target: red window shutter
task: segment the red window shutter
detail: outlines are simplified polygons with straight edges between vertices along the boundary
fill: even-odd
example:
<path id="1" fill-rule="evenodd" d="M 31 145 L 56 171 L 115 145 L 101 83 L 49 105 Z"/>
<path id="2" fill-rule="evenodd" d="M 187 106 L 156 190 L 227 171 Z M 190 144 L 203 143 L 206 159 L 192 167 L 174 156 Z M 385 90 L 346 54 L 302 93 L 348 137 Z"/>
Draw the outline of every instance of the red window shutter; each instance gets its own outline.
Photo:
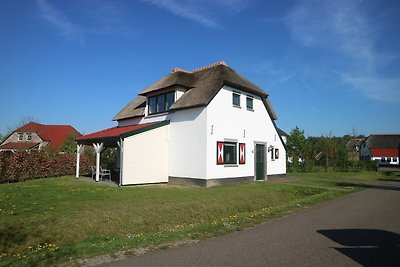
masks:
<path id="1" fill-rule="evenodd" d="M 239 164 L 245 164 L 245 143 L 239 143 Z"/>
<path id="2" fill-rule="evenodd" d="M 223 163 L 223 151 L 224 143 L 222 142 L 217 142 L 217 165 L 222 165 Z"/>

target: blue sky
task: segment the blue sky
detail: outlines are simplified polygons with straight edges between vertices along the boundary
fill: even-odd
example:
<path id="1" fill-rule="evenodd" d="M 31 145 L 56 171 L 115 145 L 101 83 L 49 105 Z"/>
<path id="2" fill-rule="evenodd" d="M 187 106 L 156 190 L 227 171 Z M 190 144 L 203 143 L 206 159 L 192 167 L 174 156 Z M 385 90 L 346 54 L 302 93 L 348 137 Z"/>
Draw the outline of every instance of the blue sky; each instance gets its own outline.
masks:
<path id="1" fill-rule="evenodd" d="M 2 134 L 27 116 L 45 124 L 71 124 L 83 134 L 114 126 L 111 118 L 144 88 L 170 72 L 174 66 L 190 70 L 222 60 L 267 92 L 278 115 L 277 126 L 288 132 L 297 125 L 305 131 L 306 135 L 345 135 L 355 131 L 360 134 L 381 133 L 400 133 L 400 1 L 375 1 L 345 0 L 325 1 L 303 0 L 287 1 L 241 0 L 140 0 L 100 1 L 84 0 L 39 0 L 25 1 L 3 0 L 0 4 L 0 130 Z"/>

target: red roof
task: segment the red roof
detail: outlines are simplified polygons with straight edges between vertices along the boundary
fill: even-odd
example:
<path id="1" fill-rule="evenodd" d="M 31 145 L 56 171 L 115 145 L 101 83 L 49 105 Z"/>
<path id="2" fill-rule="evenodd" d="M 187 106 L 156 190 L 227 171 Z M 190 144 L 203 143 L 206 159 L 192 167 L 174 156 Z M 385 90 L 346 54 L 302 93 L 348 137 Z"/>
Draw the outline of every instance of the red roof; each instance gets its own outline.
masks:
<path id="1" fill-rule="evenodd" d="M 10 142 L 0 146 L 0 149 L 24 150 L 28 150 L 40 144 L 41 143 L 33 142 Z"/>
<path id="2" fill-rule="evenodd" d="M 75 140 L 80 141 L 82 141 L 96 139 L 114 138 L 130 132 L 145 128 L 154 125 L 161 123 L 159 122 L 152 122 L 154 123 L 149 123 L 133 125 L 129 126 L 119 127 L 118 126 L 106 129 L 96 132 L 81 136 Z"/>
<path id="3" fill-rule="evenodd" d="M 68 135 L 72 134 L 76 136 L 82 136 L 75 128 L 70 125 L 45 125 L 33 122 L 31 122 L 15 130 L 14 132 L 34 132 L 38 134 L 43 140 L 50 142 L 48 146 L 46 146 L 45 150 L 49 150 L 60 151 L 63 142 L 67 140 Z"/>
<path id="4" fill-rule="evenodd" d="M 371 155 L 374 157 L 398 157 L 399 155 L 399 149 L 395 148 L 370 148 Z"/>

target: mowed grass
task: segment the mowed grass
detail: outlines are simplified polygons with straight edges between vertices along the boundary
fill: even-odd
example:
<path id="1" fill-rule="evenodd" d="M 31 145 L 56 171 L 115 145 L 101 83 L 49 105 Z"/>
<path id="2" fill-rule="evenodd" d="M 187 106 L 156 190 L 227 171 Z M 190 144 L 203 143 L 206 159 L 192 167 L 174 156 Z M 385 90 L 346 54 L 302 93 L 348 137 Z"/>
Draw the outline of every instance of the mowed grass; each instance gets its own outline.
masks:
<path id="1" fill-rule="evenodd" d="M 162 185 L 127 187 L 113 187 L 81 181 L 71 177 L 63 177 L 38 180 L 14 184 L 0 184 L 0 266 L 46 265 L 99 255 L 139 248 L 154 248 L 164 246 L 182 240 L 201 239 L 226 233 L 259 223 L 268 218 L 272 218 L 305 206 L 311 205 L 345 194 L 338 191 L 264 182 L 231 185 L 207 188 L 182 187 L 167 185 Z"/>
<path id="2" fill-rule="evenodd" d="M 301 172 L 291 173 L 286 176 L 290 177 L 313 178 L 324 178 L 337 179 L 346 180 L 367 181 L 382 181 L 396 179 L 400 179 L 400 172 L 395 172 L 365 171 L 347 172 L 329 171 L 327 172 Z"/>

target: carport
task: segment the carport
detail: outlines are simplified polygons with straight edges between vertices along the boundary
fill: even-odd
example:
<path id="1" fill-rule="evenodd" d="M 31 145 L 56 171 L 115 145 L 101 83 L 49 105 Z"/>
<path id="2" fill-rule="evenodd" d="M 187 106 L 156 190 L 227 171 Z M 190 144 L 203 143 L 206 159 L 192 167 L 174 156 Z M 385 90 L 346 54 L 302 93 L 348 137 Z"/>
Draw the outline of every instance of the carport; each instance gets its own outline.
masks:
<path id="1" fill-rule="evenodd" d="M 119 180 L 118 184 L 123 186 L 123 178 L 124 170 L 123 166 L 124 158 L 124 140 L 129 137 L 163 126 L 169 124 L 169 121 L 164 121 L 160 122 L 156 122 L 126 126 L 122 127 L 117 126 L 81 136 L 76 139 L 77 145 L 77 155 L 76 174 L 76 178 L 79 178 L 80 155 L 83 151 L 84 145 L 92 145 L 95 151 L 96 155 L 96 174 L 95 179 L 97 183 L 100 178 L 100 156 L 102 152 L 106 148 L 117 148 L 117 165 L 116 167 L 119 171 Z"/>

